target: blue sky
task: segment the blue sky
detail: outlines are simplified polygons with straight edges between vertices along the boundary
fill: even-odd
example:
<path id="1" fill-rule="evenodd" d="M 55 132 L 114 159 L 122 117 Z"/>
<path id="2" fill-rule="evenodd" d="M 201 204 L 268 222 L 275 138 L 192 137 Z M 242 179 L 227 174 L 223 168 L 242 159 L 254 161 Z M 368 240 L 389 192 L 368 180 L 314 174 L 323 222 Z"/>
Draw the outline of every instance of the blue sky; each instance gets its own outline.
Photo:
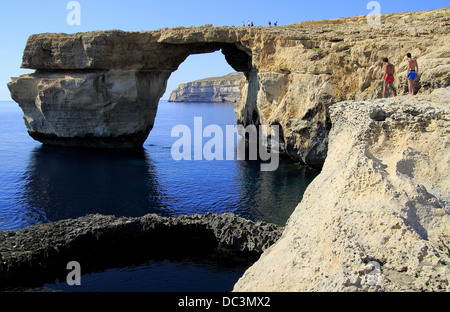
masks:
<path id="1" fill-rule="evenodd" d="M 206 24 L 236 26 L 242 26 L 242 21 L 253 20 L 255 25 L 266 26 L 269 20 L 273 21 L 277 20 L 280 26 L 308 20 L 315 20 L 364 15 L 370 12 L 367 8 L 368 0 L 329 1 L 319 0 L 256 0 L 230 0 L 224 1 L 202 0 L 162 0 L 158 1 L 130 0 L 78 0 L 81 6 L 81 25 L 68 26 L 66 17 L 70 12 L 66 7 L 70 0 L 21 0 L 7 1 L 3 0 L 0 5 L 0 100 L 11 100 L 6 84 L 14 77 L 31 72 L 20 68 L 23 50 L 28 37 L 34 33 L 55 32 L 72 33 L 99 30 L 119 29 L 124 30 L 154 30 L 165 27 L 188 26 L 200 26 Z M 215 53 L 190 56 L 170 78 L 166 94 L 163 99 L 167 98 L 169 94 L 178 84 L 207 77 L 224 75 L 233 71 L 219 51 Z M 449 0 L 417 0 L 389 1 L 379 0 L 382 14 L 396 12 L 430 10 L 449 6 Z"/>

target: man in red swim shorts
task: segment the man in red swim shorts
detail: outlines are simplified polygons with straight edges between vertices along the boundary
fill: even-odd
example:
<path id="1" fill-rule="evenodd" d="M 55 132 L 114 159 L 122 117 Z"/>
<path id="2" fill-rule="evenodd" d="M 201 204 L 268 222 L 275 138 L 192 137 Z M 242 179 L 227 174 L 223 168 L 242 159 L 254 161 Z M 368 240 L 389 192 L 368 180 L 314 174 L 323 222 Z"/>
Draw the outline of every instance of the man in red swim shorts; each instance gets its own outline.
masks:
<path id="1" fill-rule="evenodd" d="M 396 92 L 394 87 L 393 84 L 395 80 L 394 76 L 395 72 L 395 69 L 393 65 L 389 63 L 388 59 L 384 57 L 383 62 L 385 63 L 384 68 L 384 79 L 383 97 L 386 97 L 386 91 L 388 86 L 390 87 L 392 91 L 392 95 L 395 97 L 396 96 Z"/>

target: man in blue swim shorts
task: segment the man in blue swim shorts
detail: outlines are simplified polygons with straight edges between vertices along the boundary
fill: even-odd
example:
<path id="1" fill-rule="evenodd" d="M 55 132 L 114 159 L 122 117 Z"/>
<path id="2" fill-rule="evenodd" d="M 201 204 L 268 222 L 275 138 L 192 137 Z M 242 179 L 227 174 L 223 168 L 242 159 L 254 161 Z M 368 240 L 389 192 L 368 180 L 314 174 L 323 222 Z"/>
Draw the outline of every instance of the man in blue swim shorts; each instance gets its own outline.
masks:
<path id="1" fill-rule="evenodd" d="M 417 61 L 414 58 L 413 60 L 410 53 L 407 53 L 408 66 L 408 70 L 407 74 L 409 90 L 409 95 L 414 95 L 414 82 L 417 78 L 418 70 L 419 70 Z"/>

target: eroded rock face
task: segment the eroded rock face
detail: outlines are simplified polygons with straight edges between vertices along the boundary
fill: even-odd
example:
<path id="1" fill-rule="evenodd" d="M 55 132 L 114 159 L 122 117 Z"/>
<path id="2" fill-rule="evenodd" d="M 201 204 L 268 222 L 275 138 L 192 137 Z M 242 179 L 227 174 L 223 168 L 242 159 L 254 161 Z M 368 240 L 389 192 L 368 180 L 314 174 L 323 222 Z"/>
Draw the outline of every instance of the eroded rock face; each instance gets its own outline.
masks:
<path id="1" fill-rule="evenodd" d="M 257 262 L 248 270 L 235 287 L 235 291 L 449 291 L 450 273 L 450 170 L 450 144 L 448 132 L 450 128 L 450 88 L 435 90 L 432 94 L 413 97 L 403 96 L 395 98 L 369 101 L 349 101 L 337 103 L 329 108 L 333 126 L 330 134 L 328 155 L 321 174 L 310 184 L 301 202 L 289 220 L 281 239 L 266 251 Z"/>
<path id="2" fill-rule="evenodd" d="M 33 226 L 17 231 L 0 231 L 0 287 L 14 286 L 25 286 L 34 283 L 38 285 L 44 281 L 54 281 L 57 276 L 67 274 L 66 266 L 69 261 L 78 261 L 82 266 L 85 273 L 96 267 L 107 268 L 117 263 L 125 265 L 154 258 L 159 259 L 186 257 L 188 255 L 207 254 L 219 247 L 242 256 L 252 258 L 258 255 L 272 244 L 280 237 L 282 229 L 271 224 L 246 220 L 230 213 L 219 215 L 210 213 L 206 215 L 196 215 L 166 218 L 155 215 L 148 215 L 138 218 L 130 218 L 99 215 L 89 215 L 78 219 L 61 221 Z"/>
<path id="3" fill-rule="evenodd" d="M 141 147 L 153 126 L 159 101 L 170 73 L 165 71 L 109 70 L 105 71 L 71 72 L 53 72 L 41 71 L 23 76 L 9 84 L 11 91 L 12 98 L 19 103 L 24 113 L 24 119 L 30 135 L 34 138 L 47 144 L 74 147 L 127 148 Z"/>
<path id="4" fill-rule="evenodd" d="M 329 105 L 344 100 L 361 100 L 381 97 L 382 88 L 382 58 L 387 56 L 396 67 L 396 85 L 400 94 L 407 93 L 405 54 L 409 52 L 422 64 L 416 86 L 419 93 L 430 93 L 433 89 L 447 86 L 450 82 L 449 67 L 449 8 L 439 10 L 408 13 L 390 14 L 382 16 L 382 26 L 371 26 L 367 24 L 366 16 L 305 23 L 280 27 L 265 28 L 259 27 L 212 27 L 168 28 L 155 31 L 133 32 L 109 31 L 99 31 L 80 34 L 43 34 L 31 36 L 25 48 L 22 67 L 39 70 L 34 76 L 26 76 L 13 81 L 9 86 L 14 98 L 24 110 L 29 131 L 45 142 L 44 138 L 52 137 L 52 141 L 71 141 L 66 137 L 61 137 L 59 132 L 36 128 L 32 124 L 64 124 L 70 129 L 60 110 L 63 97 L 49 98 L 44 94 L 34 97 L 19 95 L 30 91 L 24 89 L 23 79 L 37 81 L 25 83 L 33 88 L 31 94 L 38 94 L 38 84 L 42 90 L 55 84 L 52 80 L 41 79 L 42 71 L 54 71 L 61 75 L 80 75 L 80 79 L 91 80 L 92 71 L 101 71 L 149 73 L 151 77 L 159 77 L 158 83 L 148 83 L 157 99 L 164 93 L 167 79 L 190 54 L 205 53 L 221 50 L 229 64 L 237 71 L 245 74 L 247 81 L 241 84 L 241 98 L 235 109 L 238 123 L 246 126 L 250 124 L 269 126 L 278 124 L 281 128 L 283 152 L 303 163 L 319 167 L 323 164 L 327 151 L 329 130 L 331 125 L 328 110 Z M 154 107 L 153 96 L 151 101 L 134 94 L 119 96 L 108 101 L 104 99 L 103 89 L 94 89 L 92 83 L 86 83 L 82 92 L 90 94 L 92 109 L 99 118 L 99 124 L 105 131 L 98 141 L 103 142 L 105 137 L 118 138 L 118 146 L 122 145 L 133 128 L 137 137 L 145 136 L 154 121 L 142 122 L 145 118 L 108 129 L 109 118 L 108 109 L 109 104 L 122 102 L 131 107 Z M 90 129 L 74 129 L 72 137 L 78 137 L 78 133 L 90 133 L 86 138 L 98 138 L 98 134 Z M 56 111 L 44 113 L 55 117 L 44 119 L 41 103 L 50 103 Z M 70 84 L 59 84 L 60 93 L 71 93 Z M 134 84 L 130 78 L 117 77 L 117 84 Z M 83 145 L 83 139 L 75 144 Z M 136 104 L 141 100 L 147 104 Z M 72 119 L 74 113 L 67 112 Z M 85 123 L 90 126 L 89 117 Z"/>
<path id="5" fill-rule="evenodd" d="M 373 99 L 382 97 L 383 83 L 383 69 L 382 58 L 386 56 L 396 69 L 395 84 L 399 95 L 408 93 L 405 56 L 409 51 L 422 65 L 416 87 L 417 93 L 428 93 L 437 88 L 449 86 L 450 80 L 450 53 L 449 36 L 450 22 L 445 12 L 449 13 L 449 8 L 435 11 L 382 15 L 382 26 L 375 27 L 367 25 L 365 16 L 313 22 L 307 22 L 279 30 L 277 38 L 266 34 L 254 42 L 253 52 L 258 48 L 262 52 L 253 54 L 253 62 L 257 71 L 252 80 L 242 87 L 244 100 L 236 107 L 237 121 L 245 125 L 254 122 L 259 122 L 264 125 L 279 124 L 282 128 L 285 146 L 285 152 L 293 158 L 313 166 L 320 166 L 324 161 L 327 153 L 328 135 L 331 125 L 327 108 L 332 104 L 340 101 Z"/>

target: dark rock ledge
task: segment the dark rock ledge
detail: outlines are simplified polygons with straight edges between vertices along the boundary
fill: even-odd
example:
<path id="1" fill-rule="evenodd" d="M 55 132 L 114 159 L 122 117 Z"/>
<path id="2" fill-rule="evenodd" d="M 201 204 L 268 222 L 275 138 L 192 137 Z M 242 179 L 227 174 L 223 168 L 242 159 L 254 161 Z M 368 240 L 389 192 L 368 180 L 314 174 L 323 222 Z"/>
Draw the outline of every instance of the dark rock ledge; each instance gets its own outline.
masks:
<path id="1" fill-rule="evenodd" d="M 276 225 L 246 220 L 231 213 L 217 214 L 208 213 L 207 215 L 196 215 L 164 218 L 153 214 L 137 218 L 107 216 L 96 214 L 79 218 L 32 226 L 18 231 L 0 231 L 0 289 L 15 286 L 41 285 L 46 282 L 53 282 L 57 278 L 65 278 L 69 271 L 65 268 L 69 261 L 79 261 L 83 274 L 94 270 L 134 263 L 151 258 L 158 259 L 205 255 L 219 251 L 221 258 L 231 255 L 256 261 L 260 254 L 281 237 L 282 229 Z"/>

